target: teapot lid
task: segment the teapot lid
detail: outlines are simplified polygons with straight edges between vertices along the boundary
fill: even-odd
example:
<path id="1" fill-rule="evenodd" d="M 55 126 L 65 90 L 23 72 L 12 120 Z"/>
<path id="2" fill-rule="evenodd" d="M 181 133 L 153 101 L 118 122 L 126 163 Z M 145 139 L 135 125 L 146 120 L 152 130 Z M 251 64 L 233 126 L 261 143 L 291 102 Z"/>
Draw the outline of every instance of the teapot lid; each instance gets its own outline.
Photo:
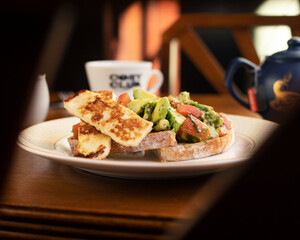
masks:
<path id="1" fill-rule="evenodd" d="M 282 61 L 300 61 L 300 37 L 294 37 L 287 41 L 288 47 L 288 49 L 283 51 L 278 52 L 269 57 L 269 60 Z"/>

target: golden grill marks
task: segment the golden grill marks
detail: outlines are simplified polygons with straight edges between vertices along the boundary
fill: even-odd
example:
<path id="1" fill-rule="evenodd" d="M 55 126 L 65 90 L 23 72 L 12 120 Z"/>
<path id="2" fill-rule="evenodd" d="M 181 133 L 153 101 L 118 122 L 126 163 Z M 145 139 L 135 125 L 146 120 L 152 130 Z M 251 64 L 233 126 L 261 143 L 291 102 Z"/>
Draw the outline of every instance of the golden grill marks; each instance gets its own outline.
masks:
<path id="1" fill-rule="evenodd" d="M 78 133 L 78 143 L 76 151 L 74 155 L 78 157 L 92 158 L 99 159 L 103 159 L 107 157 L 110 151 L 111 147 L 111 138 L 108 136 L 99 132 L 96 128 L 82 121 L 81 121 L 79 126 Z"/>
<path id="2" fill-rule="evenodd" d="M 105 95 L 94 92 L 91 92 L 87 90 L 79 91 L 75 96 L 68 99 L 64 102 L 65 108 L 72 114 L 78 117 L 87 123 L 95 127 L 100 132 L 109 136 L 118 143 L 125 146 L 137 146 L 152 129 L 153 123 L 145 120 L 129 109 L 117 103 Z"/>
<path id="3" fill-rule="evenodd" d="M 116 96 L 113 92 L 114 91 L 107 90 L 104 90 L 100 91 L 94 91 L 92 92 L 98 94 L 98 96 L 100 96 L 104 101 L 108 100 L 112 100 L 116 101 L 117 97 Z M 64 102 L 67 102 L 71 100 L 81 93 L 84 92 L 89 91 L 84 89 L 82 90 L 81 90 L 69 97 L 65 99 L 64 98 Z"/>
<path id="4" fill-rule="evenodd" d="M 104 101 L 112 100 L 116 101 L 117 97 L 116 96 L 113 92 L 114 91 L 107 90 L 104 90 L 100 91 L 93 91 L 93 93 L 95 93 L 99 95 L 103 100 Z"/>

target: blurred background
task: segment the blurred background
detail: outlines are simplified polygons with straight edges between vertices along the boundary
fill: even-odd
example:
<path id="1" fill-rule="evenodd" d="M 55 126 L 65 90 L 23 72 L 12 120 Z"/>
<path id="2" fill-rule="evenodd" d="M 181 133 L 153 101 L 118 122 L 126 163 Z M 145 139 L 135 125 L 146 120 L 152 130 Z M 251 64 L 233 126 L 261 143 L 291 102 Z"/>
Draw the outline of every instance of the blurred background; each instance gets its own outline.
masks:
<path id="1" fill-rule="evenodd" d="M 83 1 L 76 0 L 62 1 L 54 0 L 45 2 L 32 0 L 18 2 L 13 0 L 1 4 L 0 25 L 2 32 L 2 61 L 13 63 L 17 58 L 22 57 L 22 62 L 8 65 L 11 78 L 17 78 L 19 73 L 29 71 L 28 64 L 38 57 L 41 49 L 41 39 L 47 39 L 47 30 L 56 12 L 63 6 L 70 8 L 76 13 L 75 23 L 57 70 L 51 75 L 47 76 L 52 91 L 89 89 L 83 63 L 90 60 L 108 60 L 112 59 L 127 60 L 146 60 L 154 62 L 154 68 L 162 69 L 162 36 L 165 31 L 172 26 L 181 15 L 187 13 L 255 13 L 264 15 L 299 15 L 299 0 L 254 0 L 250 1 L 238 0 L 213 0 L 207 1 L 201 0 L 197 1 L 187 0 L 109 0 L 99 1 L 95 0 Z M 225 29 L 215 30 L 195 29 L 225 69 L 232 59 L 241 55 L 230 32 Z M 197 69 L 185 54 L 181 50 L 180 55 L 181 69 L 180 73 L 181 89 L 196 93 L 215 93 L 216 91 Z M 271 30 L 267 35 L 263 37 L 264 41 L 261 45 L 259 38 L 255 43 L 257 47 L 259 57 L 262 59 L 267 55 L 287 48 L 286 40 L 290 38 L 290 32 L 286 31 L 275 36 L 275 31 Z M 271 46 L 275 37 L 277 43 L 282 42 L 277 46 Z M 163 91 L 167 91 L 166 87 Z"/>
<path id="2" fill-rule="evenodd" d="M 200 0 L 196 1 L 192 0 L 86 0 L 56 0 L 46 1 L 28 0 L 24 1 L 11 0 L 0 3 L 0 21 L 1 37 L 0 41 L 1 65 L 1 88 L 0 101 L 2 108 L 1 114 L 2 137 L 0 141 L 2 160 L 0 166 L 0 178 L 9 171 L 6 165 L 12 153 L 3 151 L 10 146 L 15 146 L 15 138 L 18 132 L 18 120 L 24 117 L 25 111 L 17 112 L 19 108 L 25 108 L 27 99 L 37 74 L 46 73 L 47 80 L 51 91 L 75 91 L 89 88 L 84 66 L 85 62 L 93 60 L 146 60 L 154 62 L 154 68 L 162 69 L 165 76 L 168 74 L 164 68 L 163 55 L 163 34 L 179 19 L 182 14 L 195 13 L 252 13 L 264 15 L 299 15 L 299 0 Z M 225 29 L 212 30 L 206 29 L 194 29 L 225 69 L 234 58 L 241 56 L 231 32 Z M 217 91 L 182 50 L 180 50 L 178 62 L 180 62 L 180 89 L 194 93 L 217 93 Z M 268 55 L 287 48 L 286 42 L 291 37 L 291 33 L 288 29 L 277 26 L 262 32 L 258 29 L 254 29 L 254 42 L 260 62 Z M 56 16 L 62 17 L 63 22 L 68 26 L 62 26 L 57 33 L 57 38 L 48 38 L 54 34 L 48 33 Z M 53 41 L 52 48 L 47 51 L 53 54 L 53 59 L 48 58 L 49 62 L 43 62 L 44 45 L 48 41 Z M 63 38 L 59 36 L 67 30 L 72 31 Z M 164 86 L 161 92 L 168 92 L 168 88 Z M 283 194 L 279 201 L 289 195 Z M 278 170 L 283 165 L 279 161 Z M 264 170 L 269 168 L 261 168 L 264 176 Z M 67 43 L 60 43 L 63 39 Z M 285 164 L 289 167 L 294 165 Z"/>

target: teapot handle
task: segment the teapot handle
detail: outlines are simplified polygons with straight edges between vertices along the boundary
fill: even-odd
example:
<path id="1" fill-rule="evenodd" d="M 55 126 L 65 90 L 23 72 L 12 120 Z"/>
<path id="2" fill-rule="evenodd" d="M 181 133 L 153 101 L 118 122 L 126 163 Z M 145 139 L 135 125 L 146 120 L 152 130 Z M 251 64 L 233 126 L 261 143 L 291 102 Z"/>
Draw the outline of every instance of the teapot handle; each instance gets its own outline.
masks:
<path id="1" fill-rule="evenodd" d="M 235 58 L 230 64 L 226 73 L 225 80 L 225 85 L 226 87 L 234 98 L 244 106 L 250 109 L 250 105 L 248 101 L 247 103 L 235 90 L 234 85 L 233 79 L 234 81 L 234 77 L 237 71 L 240 67 L 245 67 L 251 71 L 255 73 L 258 69 L 258 66 L 248 60 L 244 58 Z M 254 73 L 253 75 L 253 82 L 254 80 Z"/>

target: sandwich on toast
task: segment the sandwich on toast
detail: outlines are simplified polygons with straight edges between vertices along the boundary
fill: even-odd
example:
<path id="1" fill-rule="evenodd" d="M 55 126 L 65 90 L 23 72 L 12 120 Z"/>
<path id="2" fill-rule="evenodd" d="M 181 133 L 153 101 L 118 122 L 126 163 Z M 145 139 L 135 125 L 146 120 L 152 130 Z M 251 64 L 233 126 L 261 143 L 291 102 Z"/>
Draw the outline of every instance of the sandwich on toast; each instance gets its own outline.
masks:
<path id="1" fill-rule="evenodd" d="M 133 90 L 134 99 L 132 101 L 127 93 L 120 95 L 116 100 L 112 91 L 104 91 L 92 92 L 87 90 L 83 90 L 64 100 L 64 106 L 69 112 L 81 119 L 80 123 L 73 126 L 73 136 L 68 139 L 71 149 L 75 156 L 82 157 L 100 159 L 106 158 L 109 154 L 145 151 L 152 150 L 158 155 L 162 162 L 187 160 L 206 157 L 224 152 L 230 147 L 234 140 L 233 128 L 231 120 L 223 113 L 216 113 L 211 106 L 204 105 L 191 100 L 188 92 L 181 92 L 178 97 L 170 96 L 160 98 L 153 94 L 137 88 Z"/>

